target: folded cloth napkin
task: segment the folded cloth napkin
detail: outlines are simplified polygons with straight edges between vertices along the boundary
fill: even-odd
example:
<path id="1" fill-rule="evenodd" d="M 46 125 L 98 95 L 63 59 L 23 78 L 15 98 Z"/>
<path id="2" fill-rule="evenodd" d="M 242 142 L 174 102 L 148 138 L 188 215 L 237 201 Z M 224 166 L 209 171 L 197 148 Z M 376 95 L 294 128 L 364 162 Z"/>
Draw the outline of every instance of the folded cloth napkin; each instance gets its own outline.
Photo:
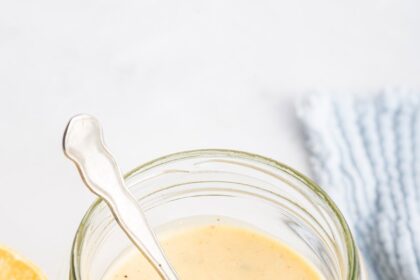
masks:
<path id="1" fill-rule="evenodd" d="M 297 107 L 297 114 L 302 124 L 314 178 L 330 194 L 344 214 L 351 228 L 368 267 L 369 279 L 388 280 L 420 280 L 420 98 L 419 94 L 392 90 L 389 90 L 363 98 L 357 97 L 342 97 L 331 95 L 311 95 L 299 101 Z"/>

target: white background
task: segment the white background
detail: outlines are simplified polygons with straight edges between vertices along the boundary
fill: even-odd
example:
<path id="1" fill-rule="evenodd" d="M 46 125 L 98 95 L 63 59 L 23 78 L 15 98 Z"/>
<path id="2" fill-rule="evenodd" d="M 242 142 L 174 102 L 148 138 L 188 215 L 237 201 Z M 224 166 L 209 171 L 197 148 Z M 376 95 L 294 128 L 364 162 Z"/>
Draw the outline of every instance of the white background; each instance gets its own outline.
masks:
<path id="1" fill-rule="evenodd" d="M 0 242 L 14 248 L 39 264 L 52 280 L 66 275 L 71 242 L 82 215 L 94 198 L 83 186 L 74 168 L 61 152 L 61 136 L 68 118 L 77 112 L 88 112 L 95 115 L 103 122 L 107 142 L 125 172 L 143 162 L 168 153 L 195 148 L 230 148 L 259 153 L 279 160 L 307 173 L 308 169 L 300 132 L 294 114 L 292 105 L 297 95 L 314 89 L 364 93 L 386 86 L 420 87 L 420 2 L 416 0 L 357 0 L 349 1 L 317 0 L 280 1 L 222 0 L 164 0 L 100 1 L 74 0 L 70 1 L 44 0 L 32 1 L 0 0 Z"/>

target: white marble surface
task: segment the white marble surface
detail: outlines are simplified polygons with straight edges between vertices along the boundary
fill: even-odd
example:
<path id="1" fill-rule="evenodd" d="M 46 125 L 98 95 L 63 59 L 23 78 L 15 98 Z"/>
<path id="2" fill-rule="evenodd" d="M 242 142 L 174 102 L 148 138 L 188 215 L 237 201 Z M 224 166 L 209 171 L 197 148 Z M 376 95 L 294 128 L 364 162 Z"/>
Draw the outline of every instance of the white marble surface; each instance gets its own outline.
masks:
<path id="1" fill-rule="evenodd" d="M 308 170 L 299 130 L 293 114 L 292 104 L 296 94 L 313 89 L 328 89 L 366 92 L 384 86 L 404 85 L 410 87 L 420 87 L 420 2 L 415 0 L 293 1 L 186 0 L 58 1 L 54 0 L 22 1 L 2 0 L 0 7 L 0 242 L 15 248 L 39 264 L 53 280 L 66 275 L 72 238 L 82 215 L 94 198 L 82 185 L 74 168 L 61 152 L 61 136 L 68 117 L 79 112 L 90 112 L 103 120 L 107 142 L 125 171 L 140 163 L 168 153 L 195 148 L 230 148 L 250 151 L 273 157 L 305 172 Z"/>

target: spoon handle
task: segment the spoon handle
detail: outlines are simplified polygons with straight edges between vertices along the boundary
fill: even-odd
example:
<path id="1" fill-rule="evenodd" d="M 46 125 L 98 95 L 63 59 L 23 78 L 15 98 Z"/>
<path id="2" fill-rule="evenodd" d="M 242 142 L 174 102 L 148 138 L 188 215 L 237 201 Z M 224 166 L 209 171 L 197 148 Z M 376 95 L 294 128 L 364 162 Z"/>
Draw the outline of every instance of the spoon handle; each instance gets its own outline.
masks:
<path id="1" fill-rule="evenodd" d="M 140 206 L 134 197 L 125 186 L 123 178 L 115 160 L 104 144 L 102 130 L 98 121 L 94 118 L 88 115 L 79 115 L 72 118 L 69 123 L 64 134 L 63 141 L 63 148 L 65 153 L 76 165 L 87 187 L 95 194 L 104 199 L 114 215 L 115 219 L 133 243 L 153 266 L 160 275 L 162 279 L 169 280 L 177 280 L 177 276 L 165 257 L 153 232 L 148 224 L 146 219 Z"/>
<path id="2" fill-rule="evenodd" d="M 116 197 L 112 200 L 107 201 L 107 202 L 115 216 L 117 221 L 131 240 L 155 268 L 163 279 L 168 280 L 176 280 L 177 278 L 172 268 L 166 259 L 153 233 L 148 228 L 149 226 L 135 198 L 126 190 L 124 190 L 124 195 Z M 141 236 L 141 240 L 138 240 L 137 236 Z"/>

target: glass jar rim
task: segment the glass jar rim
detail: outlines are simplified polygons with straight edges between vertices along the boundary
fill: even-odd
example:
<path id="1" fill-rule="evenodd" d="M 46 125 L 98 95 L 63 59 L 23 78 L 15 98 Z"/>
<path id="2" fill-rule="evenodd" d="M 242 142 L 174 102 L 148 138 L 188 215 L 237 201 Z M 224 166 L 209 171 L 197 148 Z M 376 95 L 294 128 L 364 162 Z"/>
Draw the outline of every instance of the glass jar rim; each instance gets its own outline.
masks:
<path id="1" fill-rule="evenodd" d="M 292 168 L 282 163 L 271 158 L 247 152 L 228 149 L 197 149 L 195 150 L 190 150 L 174 153 L 154 159 L 136 167 L 124 175 L 124 179 L 128 179 L 133 176 L 141 172 L 144 172 L 152 168 L 168 163 L 185 159 L 189 159 L 198 157 L 219 156 L 238 158 L 254 161 L 278 169 L 301 182 L 306 186 L 311 189 L 316 196 L 325 202 L 332 211 L 338 222 L 343 233 L 348 262 L 348 274 L 346 279 L 351 280 L 355 280 L 361 269 L 358 258 L 358 253 L 354 239 L 348 225 L 340 211 L 328 194 L 317 184 L 306 176 Z M 75 235 L 71 251 L 70 274 L 75 280 L 81 280 L 79 276 L 81 272 L 77 272 L 78 263 L 80 262 L 80 249 L 82 245 L 84 228 L 88 223 L 92 216 L 95 210 L 104 200 L 98 198 L 89 207 L 80 223 Z"/>

